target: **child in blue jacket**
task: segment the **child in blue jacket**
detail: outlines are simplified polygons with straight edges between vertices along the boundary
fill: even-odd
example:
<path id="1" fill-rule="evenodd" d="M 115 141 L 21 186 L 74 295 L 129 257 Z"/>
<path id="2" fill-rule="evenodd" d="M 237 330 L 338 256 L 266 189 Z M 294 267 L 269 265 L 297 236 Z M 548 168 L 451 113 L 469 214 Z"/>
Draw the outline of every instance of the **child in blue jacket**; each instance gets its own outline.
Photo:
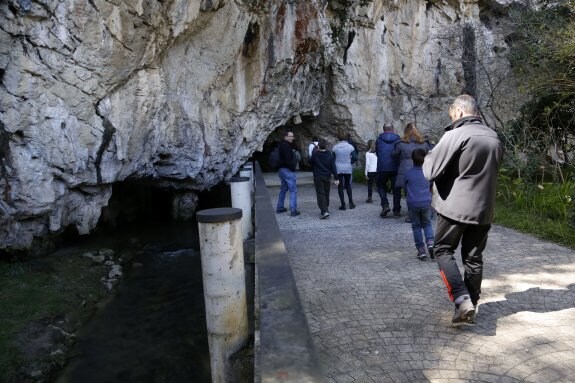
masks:
<path id="1" fill-rule="evenodd" d="M 432 224 L 432 215 L 430 182 L 426 180 L 423 174 L 422 167 L 426 153 L 425 149 L 417 148 L 412 153 L 413 167 L 409 169 L 405 175 L 404 185 L 404 189 L 406 193 L 406 200 L 416 248 L 417 248 L 417 257 L 421 260 L 427 259 L 426 250 L 427 246 L 430 258 L 434 260 L 433 248 L 434 240 L 434 236 Z M 422 234 L 422 230 L 425 237 L 425 243 Z"/>

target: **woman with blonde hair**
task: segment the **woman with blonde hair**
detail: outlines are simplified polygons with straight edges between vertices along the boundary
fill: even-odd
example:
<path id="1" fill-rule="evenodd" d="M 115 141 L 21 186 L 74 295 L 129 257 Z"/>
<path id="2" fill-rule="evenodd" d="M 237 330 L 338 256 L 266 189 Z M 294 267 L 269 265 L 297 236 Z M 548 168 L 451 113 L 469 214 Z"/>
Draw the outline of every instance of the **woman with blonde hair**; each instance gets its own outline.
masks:
<path id="1" fill-rule="evenodd" d="M 399 189 L 403 188 L 406 173 L 413 165 L 412 157 L 411 156 L 413 151 L 418 148 L 424 149 L 426 154 L 430 149 L 430 145 L 426 142 L 414 123 L 410 122 L 404 127 L 404 134 L 394 148 L 394 149 L 391 155 L 399 160 L 399 166 L 395 184 L 394 187 Z M 400 212 L 394 212 L 394 218 L 400 218 Z M 408 217 L 405 222 L 410 222 Z M 401 190 L 398 191 L 400 194 Z"/>

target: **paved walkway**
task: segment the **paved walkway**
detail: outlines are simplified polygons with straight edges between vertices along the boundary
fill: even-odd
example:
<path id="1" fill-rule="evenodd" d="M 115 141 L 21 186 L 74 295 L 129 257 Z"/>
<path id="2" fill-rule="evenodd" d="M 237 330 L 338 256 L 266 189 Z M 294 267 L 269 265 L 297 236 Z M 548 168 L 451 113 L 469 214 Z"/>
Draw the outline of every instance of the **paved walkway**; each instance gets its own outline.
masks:
<path id="1" fill-rule="evenodd" d="M 284 213 L 277 216 L 311 330 L 328 382 L 575 382 L 575 251 L 571 250 L 501 227 L 493 227 L 484 256 L 484 279 L 477 323 L 474 327 L 451 328 L 452 307 L 434 262 L 417 260 L 410 225 L 402 219 L 380 219 L 378 204 L 366 204 L 366 186 L 354 185 L 356 209 L 340 212 L 336 189 L 331 192 L 331 217 L 320 221 L 313 186 L 303 185 L 298 187 L 299 218 Z M 268 187 L 275 207 L 279 187 Z"/>

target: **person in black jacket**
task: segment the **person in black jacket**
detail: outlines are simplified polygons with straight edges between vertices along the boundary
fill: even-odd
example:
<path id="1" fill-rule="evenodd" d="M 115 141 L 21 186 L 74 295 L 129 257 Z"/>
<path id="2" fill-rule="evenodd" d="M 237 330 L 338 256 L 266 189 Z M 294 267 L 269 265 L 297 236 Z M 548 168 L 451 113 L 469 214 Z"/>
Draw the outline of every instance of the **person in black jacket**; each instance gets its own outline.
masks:
<path id="1" fill-rule="evenodd" d="M 320 219 L 324 219 L 330 216 L 329 207 L 330 179 L 333 174 L 336 186 L 339 184 L 335 162 L 332 152 L 327 150 L 327 144 L 325 140 L 321 139 L 318 146 L 318 150 L 313 153 L 309 161 L 313 171 L 314 180 L 314 184 L 316 192 L 317 202 L 321 212 Z"/>
<path id="2" fill-rule="evenodd" d="M 289 189 L 290 195 L 290 208 L 291 216 L 297 216 L 301 214 L 297 209 L 297 203 L 296 168 L 296 163 L 291 145 L 294 139 L 294 135 L 292 131 L 286 131 L 283 141 L 279 145 L 279 158 L 278 175 L 281 181 L 281 185 L 276 208 L 276 213 L 282 213 L 288 211 L 284 206 L 286 193 Z"/>

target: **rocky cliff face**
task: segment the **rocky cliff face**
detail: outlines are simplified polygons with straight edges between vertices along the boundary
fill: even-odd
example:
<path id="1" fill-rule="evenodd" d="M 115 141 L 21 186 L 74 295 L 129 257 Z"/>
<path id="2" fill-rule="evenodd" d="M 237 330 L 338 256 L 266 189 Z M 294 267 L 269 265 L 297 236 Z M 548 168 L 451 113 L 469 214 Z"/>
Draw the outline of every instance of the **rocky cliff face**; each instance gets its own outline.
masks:
<path id="1" fill-rule="evenodd" d="M 424 131 L 447 123 L 445 111 L 451 97 L 470 89 L 480 96 L 485 84 L 463 58 L 470 45 L 476 53 L 479 40 L 488 48 L 489 64 L 505 68 L 503 35 L 488 22 L 492 8 L 505 9 L 494 1 L 490 5 L 475 1 L 297 0 L 146 0 L 109 2 L 104 0 L 6 0 L 0 6 L 0 249 L 28 248 L 34 240 L 56 234 L 71 224 L 83 235 L 94 228 L 111 195 L 111 186 L 116 182 L 132 179 L 146 179 L 183 192 L 206 189 L 232 176 L 255 151 L 260 150 L 268 135 L 276 128 L 304 116 L 317 135 L 333 138 L 336 129 L 346 129 L 361 143 L 376 136 L 385 120 L 400 125 L 414 119 Z M 472 33 L 465 41 L 464 26 Z"/>

